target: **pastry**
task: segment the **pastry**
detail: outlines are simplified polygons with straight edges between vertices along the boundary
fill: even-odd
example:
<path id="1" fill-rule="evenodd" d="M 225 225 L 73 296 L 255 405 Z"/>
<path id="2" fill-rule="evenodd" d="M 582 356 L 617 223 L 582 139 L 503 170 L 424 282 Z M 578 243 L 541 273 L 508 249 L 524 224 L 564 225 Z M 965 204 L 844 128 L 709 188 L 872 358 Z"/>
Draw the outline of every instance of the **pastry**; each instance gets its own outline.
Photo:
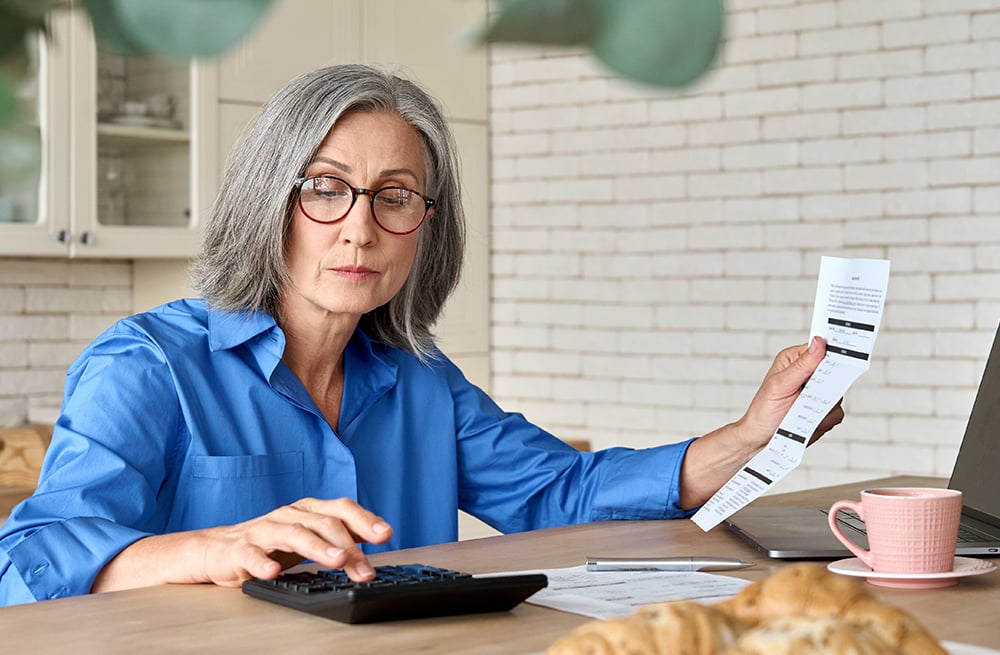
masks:
<path id="1" fill-rule="evenodd" d="M 647 623 L 656 642 L 659 653 L 668 654 L 699 655 L 714 655 L 735 642 L 736 638 L 747 629 L 745 625 L 733 616 L 713 607 L 690 601 L 676 601 L 649 605 L 639 608 L 634 616 L 635 620 Z"/>
<path id="2" fill-rule="evenodd" d="M 890 643 L 896 645 L 903 654 L 910 655 L 946 655 L 946 652 L 936 639 L 930 634 L 916 618 L 901 609 L 885 604 L 870 596 L 861 599 L 847 608 L 842 617 L 854 625 L 863 626 L 878 634 Z"/>
<path id="3" fill-rule="evenodd" d="M 823 566 L 807 563 L 800 563 L 783 567 L 767 578 L 751 583 L 734 597 L 716 604 L 717 607 L 733 614 L 749 625 L 756 625 L 762 621 L 781 617 L 796 616 L 822 617 L 839 616 L 852 604 L 862 597 L 867 597 L 867 593 L 857 581 L 830 573 Z"/>
<path id="4" fill-rule="evenodd" d="M 860 629 L 854 624 L 839 618 L 810 618 L 798 616 L 772 620 L 744 633 L 740 639 L 729 649 L 722 651 L 722 655 L 899 655 L 906 651 L 901 651 L 870 630 Z"/>
<path id="5" fill-rule="evenodd" d="M 712 607 L 688 601 L 680 601 L 648 605 L 640 608 L 630 617 L 587 622 L 553 643 L 545 655 L 714 655 L 735 642 L 736 637 L 746 629 L 737 619 Z"/>
<path id="6" fill-rule="evenodd" d="M 786 566 L 767 578 L 751 583 L 735 596 L 712 606 L 686 601 L 653 604 L 642 607 L 629 617 L 585 623 L 552 644 L 545 654 L 552 655 L 947 655 L 946 651 L 915 618 L 903 610 L 883 603 L 870 595 L 858 581 L 833 574 L 813 562 Z"/>
<path id="7" fill-rule="evenodd" d="M 716 607 L 733 614 L 750 627 L 785 617 L 800 616 L 816 618 L 840 618 L 877 634 L 888 643 L 906 655 L 946 655 L 946 652 L 916 619 L 903 610 L 885 604 L 870 595 L 858 581 L 833 574 L 820 565 L 809 563 L 800 563 L 784 567 L 769 577 L 750 584 L 734 597 L 716 604 Z"/>
<path id="8" fill-rule="evenodd" d="M 658 654 L 659 650 L 648 623 L 644 621 L 637 621 L 632 617 L 593 621 L 583 624 L 551 645 L 545 655 L 617 655 L 622 654 L 635 655 Z"/>

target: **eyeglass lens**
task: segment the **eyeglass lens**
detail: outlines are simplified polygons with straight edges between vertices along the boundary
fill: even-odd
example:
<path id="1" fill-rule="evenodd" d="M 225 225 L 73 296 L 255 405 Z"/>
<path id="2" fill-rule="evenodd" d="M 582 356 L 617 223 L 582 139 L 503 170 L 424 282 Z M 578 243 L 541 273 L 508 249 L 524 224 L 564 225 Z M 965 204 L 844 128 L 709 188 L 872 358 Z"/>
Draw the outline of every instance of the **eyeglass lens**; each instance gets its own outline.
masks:
<path id="1" fill-rule="evenodd" d="M 352 207 L 356 192 L 347 182 L 331 176 L 320 176 L 304 180 L 300 187 L 299 194 L 300 206 L 309 218 L 317 222 L 330 223 L 338 221 L 346 216 Z M 417 192 L 398 187 L 387 187 L 371 193 L 371 204 L 377 223 L 387 231 L 395 233 L 405 233 L 413 230 L 421 224 L 427 210 L 426 202 Z"/>

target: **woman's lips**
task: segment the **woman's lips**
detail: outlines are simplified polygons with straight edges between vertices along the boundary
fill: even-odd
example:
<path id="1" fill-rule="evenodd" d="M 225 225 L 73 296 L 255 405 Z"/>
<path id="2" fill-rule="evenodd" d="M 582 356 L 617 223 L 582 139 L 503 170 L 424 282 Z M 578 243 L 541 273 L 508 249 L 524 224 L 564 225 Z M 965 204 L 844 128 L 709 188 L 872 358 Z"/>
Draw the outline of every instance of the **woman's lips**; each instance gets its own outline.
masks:
<path id="1" fill-rule="evenodd" d="M 378 272 L 364 266 L 339 266 L 332 269 L 335 273 L 344 278 L 351 280 L 359 281 L 368 279 L 378 274 Z"/>

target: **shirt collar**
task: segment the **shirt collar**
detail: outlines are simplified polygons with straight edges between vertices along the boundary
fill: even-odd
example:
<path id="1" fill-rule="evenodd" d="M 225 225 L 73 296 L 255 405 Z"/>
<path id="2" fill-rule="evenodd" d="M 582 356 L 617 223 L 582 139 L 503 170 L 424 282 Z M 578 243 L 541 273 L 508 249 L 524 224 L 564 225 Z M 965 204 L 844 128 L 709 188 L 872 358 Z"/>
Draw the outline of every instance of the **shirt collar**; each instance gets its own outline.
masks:
<path id="1" fill-rule="evenodd" d="M 389 347 L 381 341 L 373 340 L 359 326 L 355 331 L 345 350 L 346 379 L 340 424 L 346 427 L 351 423 L 380 397 L 395 385 L 398 367 L 389 353 Z M 263 312 L 225 312 L 208 309 L 209 346 L 212 352 L 229 349 L 246 344 L 266 377 L 273 382 L 272 377 L 280 362 L 285 345 L 284 333 L 270 314 Z"/>
<path id="2" fill-rule="evenodd" d="M 270 314 L 263 312 L 226 312 L 209 309 L 208 314 L 209 344 L 212 352 L 229 349 L 247 342 L 264 333 L 277 328 L 276 322 Z"/>

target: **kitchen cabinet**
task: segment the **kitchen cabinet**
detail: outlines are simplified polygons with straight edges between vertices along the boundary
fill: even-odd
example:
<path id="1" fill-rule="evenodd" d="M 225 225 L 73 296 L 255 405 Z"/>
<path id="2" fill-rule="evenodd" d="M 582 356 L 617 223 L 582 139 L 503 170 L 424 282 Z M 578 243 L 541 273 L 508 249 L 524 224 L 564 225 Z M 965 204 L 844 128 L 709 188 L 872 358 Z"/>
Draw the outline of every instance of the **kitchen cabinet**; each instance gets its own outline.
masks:
<path id="1" fill-rule="evenodd" d="M 114 258 L 163 257 L 188 257 L 196 251 L 200 224 L 209 209 L 217 182 L 215 63 L 207 62 L 180 62 L 146 58 L 125 58 L 96 43 L 88 17 L 81 9 L 52 11 L 49 38 L 35 42 L 35 75 L 21 90 L 21 102 L 40 128 L 42 139 L 42 169 L 40 179 L 28 190 L 0 189 L 0 254 Z"/>
<path id="2" fill-rule="evenodd" d="M 41 129 L 43 140 L 43 174 L 34 189 L 18 192 L 0 188 L 0 256 L 84 257 L 133 260 L 135 309 L 187 294 L 185 268 L 197 250 L 200 230 L 209 213 L 227 153 L 244 126 L 271 95 L 294 76 L 322 65 L 349 62 L 371 63 L 415 79 L 439 99 L 454 130 L 459 149 L 469 231 L 465 273 L 460 288 L 449 303 L 438 330 L 440 344 L 481 386 L 488 386 L 489 278 L 487 50 L 462 41 L 460 34 L 487 19 L 487 0 L 278 0 L 251 35 L 218 60 L 183 63 L 119 57 L 95 42 L 89 20 L 81 10 L 52 11 L 51 38 L 38 44 L 35 80 L 23 89 L 23 101 Z"/>

